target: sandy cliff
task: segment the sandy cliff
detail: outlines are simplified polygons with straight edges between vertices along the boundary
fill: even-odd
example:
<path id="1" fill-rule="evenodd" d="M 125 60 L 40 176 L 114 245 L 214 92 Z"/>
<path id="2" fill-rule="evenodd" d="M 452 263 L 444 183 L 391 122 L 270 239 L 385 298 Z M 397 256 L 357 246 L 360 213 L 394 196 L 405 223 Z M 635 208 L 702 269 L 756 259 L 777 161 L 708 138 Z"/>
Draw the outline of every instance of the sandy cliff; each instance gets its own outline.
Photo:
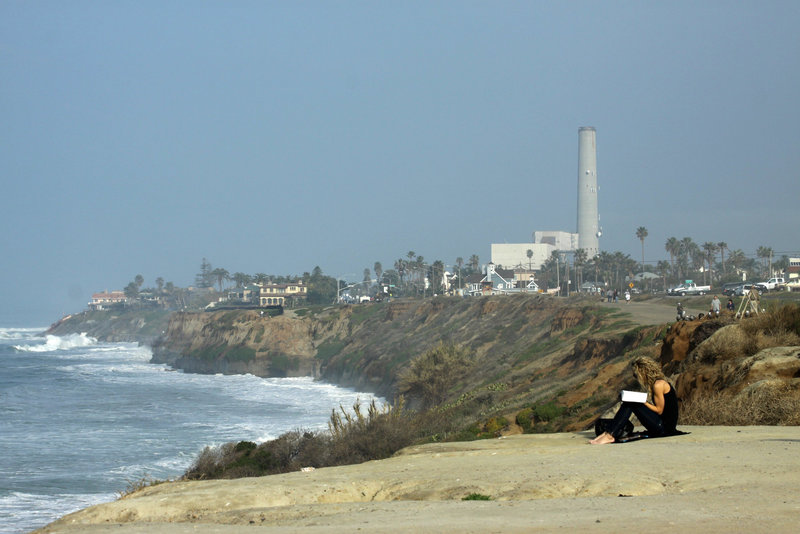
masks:
<path id="1" fill-rule="evenodd" d="M 691 434 L 615 445 L 589 446 L 587 433 L 513 436 L 494 440 L 423 445 L 402 450 L 390 459 L 361 464 L 258 478 L 196 482 L 174 482 L 147 488 L 123 499 L 74 513 L 41 530 L 47 533 L 224 533 L 241 531 L 294 533 L 385 532 L 533 532 L 577 531 L 696 532 L 747 531 L 795 532 L 800 512 L 795 486 L 800 478 L 800 427 L 690 427 Z M 472 493 L 492 498 L 488 501 L 462 500 Z"/>

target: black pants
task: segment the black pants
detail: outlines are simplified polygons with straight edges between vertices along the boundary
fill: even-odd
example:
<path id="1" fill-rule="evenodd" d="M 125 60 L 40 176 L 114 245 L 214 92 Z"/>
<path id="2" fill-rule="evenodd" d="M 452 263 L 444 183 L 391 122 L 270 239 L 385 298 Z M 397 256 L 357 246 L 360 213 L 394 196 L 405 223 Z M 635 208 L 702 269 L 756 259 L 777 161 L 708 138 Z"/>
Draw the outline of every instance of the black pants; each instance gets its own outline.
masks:
<path id="1" fill-rule="evenodd" d="M 608 431 L 616 440 L 621 437 L 625 424 L 633 413 L 642 424 L 646 428 L 648 432 L 654 435 L 663 436 L 666 432 L 660 415 L 646 407 L 643 403 L 623 402 L 621 406 L 615 415 Z"/>

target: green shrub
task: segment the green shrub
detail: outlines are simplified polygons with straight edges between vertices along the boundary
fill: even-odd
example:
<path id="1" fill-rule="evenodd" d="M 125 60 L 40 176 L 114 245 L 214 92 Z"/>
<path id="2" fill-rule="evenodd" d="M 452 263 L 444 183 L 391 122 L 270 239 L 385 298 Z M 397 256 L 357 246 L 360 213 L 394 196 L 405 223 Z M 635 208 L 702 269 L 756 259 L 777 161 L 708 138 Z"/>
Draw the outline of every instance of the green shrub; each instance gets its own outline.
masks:
<path id="1" fill-rule="evenodd" d="M 286 372 L 299 369 L 299 360 L 296 358 L 288 356 L 284 354 L 274 354 L 270 356 L 270 369 L 276 371 Z"/>
<path id="2" fill-rule="evenodd" d="M 226 352 L 224 356 L 226 360 L 231 361 L 251 361 L 255 360 L 255 356 L 256 352 L 254 348 L 242 345 L 231 348 L 231 349 Z"/>
<path id="3" fill-rule="evenodd" d="M 473 361 L 467 350 L 450 343 L 442 343 L 412 360 L 409 366 L 401 375 L 398 386 L 398 392 L 419 399 L 426 408 L 442 404 L 448 395 L 450 388 L 458 382 L 471 368 Z"/>
<path id="4" fill-rule="evenodd" d="M 191 480 L 246 477 L 296 471 L 303 467 L 321 467 L 359 463 L 370 460 L 387 458 L 398 450 L 434 433 L 434 429 L 444 429 L 445 433 L 449 430 L 441 414 L 430 412 L 415 413 L 405 410 L 402 398 L 393 406 L 378 407 L 374 401 L 364 410 L 358 402 L 351 412 L 341 408 L 331 414 L 328 432 L 293 431 L 283 434 L 279 438 L 257 445 L 251 442 L 228 443 L 218 447 L 206 447 L 183 477 Z"/>
<path id="5" fill-rule="evenodd" d="M 521 409 L 518 413 L 516 417 L 516 423 L 522 428 L 524 433 L 531 433 L 533 429 L 534 421 L 534 412 L 532 407 Z"/>
<path id="6" fill-rule="evenodd" d="M 345 342 L 335 337 L 334 339 L 328 340 L 318 346 L 316 358 L 326 362 L 336 355 L 339 354 L 346 344 Z"/>
<path id="7" fill-rule="evenodd" d="M 535 419 L 547 422 L 551 421 L 562 415 L 566 408 L 558 406 L 552 401 L 545 404 L 534 406 L 533 410 Z"/>
<path id="8" fill-rule="evenodd" d="M 235 453 L 251 451 L 257 447 L 256 443 L 248 441 L 242 441 L 237 443 L 234 449 Z"/>
<path id="9" fill-rule="evenodd" d="M 477 493 L 472 493 L 462 498 L 462 500 L 467 501 L 471 501 L 475 500 L 480 501 L 488 501 L 493 499 L 489 496 Z"/>
<path id="10" fill-rule="evenodd" d="M 484 427 L 486 432 L 494 435 L 498 435 L 501 430 L 509 426 L 509 422 L 505 417 L 494 417 L 489 419 L 486 423 Z"/>

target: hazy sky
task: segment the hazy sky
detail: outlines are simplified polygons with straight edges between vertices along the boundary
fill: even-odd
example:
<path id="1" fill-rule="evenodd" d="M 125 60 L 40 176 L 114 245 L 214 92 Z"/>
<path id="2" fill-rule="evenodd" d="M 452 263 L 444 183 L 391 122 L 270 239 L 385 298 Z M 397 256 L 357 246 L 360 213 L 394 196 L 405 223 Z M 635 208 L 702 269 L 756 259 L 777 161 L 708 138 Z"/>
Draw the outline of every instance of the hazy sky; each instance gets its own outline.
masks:
<path id="1" fill-rule="evenodd" d="M 409 251 L 452 265 L 458 256 L 489 261 L 490 243 L 530 242 L 533 230 L 576 230 L 578 127 L 597 128 L 601 249 L 641 256 L 636 227 L 647 227 L 646 262 L 668 258 L 663 245 L 669 236 L 725 243 L 752 255 L 759 246 L 770 246 L 779 254 L 800 254 L 800 103 L 800 2 L 500 2 L 32 1 L 0 1 L 0 178 L 2 197 L 0 251 L 0 323 L 40 325 L 84 308 L 94 291 L 122 288 L 139 273 L 150 287 L 159 276 L 182 287 L 191 284 L 203 258 L 231 272 L 301 275 L 319 265 L 326 274 L 360 281 L 363 270 L 380 260 L 386 270 Z"/>

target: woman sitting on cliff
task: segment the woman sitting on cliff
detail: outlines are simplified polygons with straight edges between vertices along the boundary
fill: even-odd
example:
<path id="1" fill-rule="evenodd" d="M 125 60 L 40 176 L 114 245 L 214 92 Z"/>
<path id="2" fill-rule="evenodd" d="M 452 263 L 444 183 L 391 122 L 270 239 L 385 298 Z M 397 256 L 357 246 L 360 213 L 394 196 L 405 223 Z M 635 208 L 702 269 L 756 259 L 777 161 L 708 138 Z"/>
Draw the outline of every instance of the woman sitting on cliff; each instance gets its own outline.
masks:
<path id="1" fill-rule="evenodd" d="M 649 357 L 639 357 L 632 362 L 633 374 L 643 389 L 651 394 L 652 404 L 648 402 L 643 403 L 627 402 L 622 403 L 607 431 L 599 435 L 589 443 L 594 444 L 604 444 L 616 442 L 622 436 L 623 430 L 631 415 L 635 414 L 639 421 L 647 430 L 650 437 L 667 436 L 677 433 L 676 427 L 678 416 L 678 402 L 674 387 L 668 383 L 659 364 Z"/>

